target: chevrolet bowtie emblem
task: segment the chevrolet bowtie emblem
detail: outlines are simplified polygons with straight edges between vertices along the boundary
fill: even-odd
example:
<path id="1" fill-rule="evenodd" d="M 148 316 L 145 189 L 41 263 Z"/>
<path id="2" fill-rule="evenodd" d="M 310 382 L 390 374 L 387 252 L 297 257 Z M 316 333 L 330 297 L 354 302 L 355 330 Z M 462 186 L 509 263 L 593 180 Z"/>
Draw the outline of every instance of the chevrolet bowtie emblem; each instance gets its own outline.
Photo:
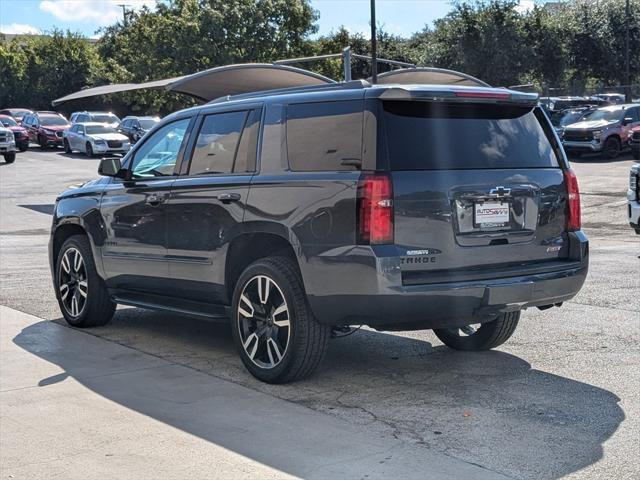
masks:
<path id="1" fill-rule="evenodd" d="M 510 195 L 511 190 L 510 188 L 506 188 L 502 186 L 498 186 L 490 190 L 490 195 L 498 197 L 505 197 Z"/>

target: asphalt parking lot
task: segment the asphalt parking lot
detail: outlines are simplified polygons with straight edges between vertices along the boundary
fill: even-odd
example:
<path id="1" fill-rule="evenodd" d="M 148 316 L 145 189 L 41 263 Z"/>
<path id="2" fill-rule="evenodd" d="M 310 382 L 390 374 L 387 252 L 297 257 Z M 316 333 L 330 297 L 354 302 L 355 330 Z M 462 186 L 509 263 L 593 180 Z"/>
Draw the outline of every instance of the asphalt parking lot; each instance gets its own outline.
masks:
<path id="1" fill-rule="evenodd" d="M 441 478 L 429 469 L 436 468 L 443 478 L 499 478 L 536 479 L 577 478 L 628 479 L 640 477 L 640 238 L 627 225 L 625 196 L 632 159 L 628 156 L 610 162 L 587 156 L 572 163 L 582 191 L 583 225 L 590 239 L 591 265 L 587 283 L 579 295 L 559 309 L 526 311 L 513 338 L 496 351 L 477 353 L 454 352 L 444 347 L 431 332 L 382 333 L 365 329 L 347 338 L 333 340 L 323 365 L 311 379 L 282 387 L 260 384 L 244 370 L 226 327 L 196 319 L 130 308 L 121 308 L 108 326 L 81 332 L 62 326 L 50 279 L 46 248 L 53 204 L 59 191 L 96 176 L 97 159 L 34 148 L 18 155 L 14 165 L 0 164 L 0 304 L 32 316 L 20 316 L 7 309 L 1 310 L 0 328 L 5 352 L 12 350 L 24 360 L 11 364 L 12 371 L 3 373 L 0 397 L 3 435 L 1 478 L 37 478 L 36 459 L 20 461 L 17 447 L 6 440 L 33 414 L 41 426 L 61 427 L 35 415 L 45 407 L 30 397 L 15 398 L 16 391 L 51 389 L 73 380 L 77 391 L 90 390 L 111 414 L 98 419 L 77 413 L 78 428 L 64 428 L 66 437 L 90 433 L 95 437 L 130 438 L 137 420 L 123 421 L 119 414 L 154 419 L 154 428 L 171 427 L 172 431 L 224 449 L 185 457 L 192 470 L 184 471 L 196 479 L 213 458 L 224 459 L 239 455 L 253 463 L 247 469 L 227 470 L 228 478 L 253 475 L 263 477 L 314 476 L 294 462 L 317 465 L 316 477 L 376 478 L 411 470 L 416 478 Z M 227 406 L 253 399 L 278 426 L 293 421 L 306 441 L 286 443 L 290 456 L 269 458 L 262 445 L 270 438 L 255 434 L 255 449 L 240 442 L 224 442 L 212 433 L 216 428 L 234 428 L 229 420 L 222 427 L 207 419 L 207 410 L 187 408 L 196 393 L 224 389 L 227 419 L 234 417 Z M 127 445 L 129 455 L 119 465 L 125 473 L 128 460 L 141 468 L 159 466 L 155 478 L 172 471 L 155 457 L 172 455 L 172 447 L 161 442 L 156 449 L 135 451 L 137 441 Z M 71 348 L 80 341 L 107 362 L 130 355 L 135 362 L 110 365 L 113 370 L 135 368 L 136 376 L 102 384 L 94 380 L 100 367 L 86 351 Z M 398 450 L 375 458 L 376 470 L 366 460 L 367 441 L 382 453 L 381 445 L 391 445 Z M 314 431 L 320 428 L 340 449 L 340 454 L 319 446 Z M 65 342 L 75 355 L 51 354 L 54 341 Z M 58 369 L 40 377 L 35 362 L 38 358 Z M 118 416 L 118 431 L 105 433 L 96 422 L 110 422 Z M 238 417 L 238 438 L 251 433 L 251 425 Z M 170 392 L 155 387 L 168 379 L 184 389 Z M 176 369 L 160 378 L 152 377 L 157 366 Z M 263 419 L 254 424 L 254 428 L 276 428 Z M 192 449 L 184 438 L 174 452 Z M 296 433 L 285 429 L 277 433 L 295 438 Z M 160 408 L 153 400 L 171 397 Z M 180 383 L 188 375 L 198 376 L 190 383 Z M 60 391 L 56 408 L 65 408 Z M 114 442 L 110 455 L 120 454 Z M 57 409 L 49 407 L 46 411 L 55 417 Z M 344 439 L 353 440 L 352 452 Z M 85 373 L 92 366 L 94 377 Z M 161 435 L 150 428 L 148 435 Z"/>

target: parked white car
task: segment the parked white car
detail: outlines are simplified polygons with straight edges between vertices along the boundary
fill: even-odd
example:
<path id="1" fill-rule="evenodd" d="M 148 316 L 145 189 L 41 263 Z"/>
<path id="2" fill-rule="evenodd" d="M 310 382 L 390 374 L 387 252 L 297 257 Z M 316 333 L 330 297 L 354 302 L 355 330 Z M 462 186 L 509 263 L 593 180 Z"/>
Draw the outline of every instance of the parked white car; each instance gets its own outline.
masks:
<path id="1" fill-rule="evenodd" d="M 16 153 L 16 147 L 14 135 L 12 131 L 4 127 L 0 123 L 0 154 L 3 156 L 6 163 L 13 163 L 15 159 Z"/>
<path id="2" fill-rule="evenodd" d="M 130 142 L 128 137 L 117 132 L 115 128 L 107 124 L 93 122 L 77 123 L 63 133 L 63 145 L 66 153 L 70 153 L 73 151 L 83 152 L 90 157 L 96 154 L 127 153 L 130 148 Z"/>

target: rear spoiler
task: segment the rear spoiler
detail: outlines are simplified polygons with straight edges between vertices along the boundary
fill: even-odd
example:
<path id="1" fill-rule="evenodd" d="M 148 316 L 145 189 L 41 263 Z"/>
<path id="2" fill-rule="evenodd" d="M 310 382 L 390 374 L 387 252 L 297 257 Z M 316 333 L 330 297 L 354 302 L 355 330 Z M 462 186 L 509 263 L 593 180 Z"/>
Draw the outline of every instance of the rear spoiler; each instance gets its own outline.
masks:
<path id="1" fill-rule="evenodd" d="M 406 88 L 401 86 L 394 87 L 379 92 L 376 96 L 383 100 L 398 100 L 435 101 L 483 103 L 508 103 L 521 105 L 536 106 L 538 103 L 539 94 L 528 93 L 515 91 L 502 88 L 467 88 L 445 89 L 433 89 L 426 86 L 419 86 Z"/>

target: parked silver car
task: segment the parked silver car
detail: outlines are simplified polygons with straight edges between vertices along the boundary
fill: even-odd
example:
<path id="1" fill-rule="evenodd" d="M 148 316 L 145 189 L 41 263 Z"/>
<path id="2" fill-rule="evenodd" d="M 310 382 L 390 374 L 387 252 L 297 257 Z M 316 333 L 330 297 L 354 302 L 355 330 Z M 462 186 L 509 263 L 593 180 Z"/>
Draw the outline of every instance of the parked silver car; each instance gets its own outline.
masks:
<path id="1" fill-rule="evenodd" d="M 63 145 L 66 153 L 70 153 L 75 150 L 86 153 L 89 158 L 95 154 L 118 153 L 124 154 L 129 151 L 130 146 L 129 138 L 119 133 L 112 127 L 103 123 L 90 122 L 88 123 L 76 123 L 68 130 L 63 133 Z"/>
<path id="2" fill-rule="evenodd" d="M 107 124 L 112 127 L 117 128 L 121 121 L 116 115 L 111 112 L 107 112 L 95 111 L 91 112 L 87 111 L 80 112 L 75 112 L 71 114 L 70 121 L 72 123 L 86 123 L 91 122 L 102 123 Z"/>
<path id="3" fill-rule="evenodd" d="M 626 104 L 599 108 L 582 121 L 566 126 L 563 135 L 563 144 L 566 151 L 571 155 L 578 156 L 583 153 L 596 152 L 601 152 L 604 157 L 610 159 L 616 158 L 622 150 L 628 147 L 632 128 L 640 125 L 640 104 Z"/>

